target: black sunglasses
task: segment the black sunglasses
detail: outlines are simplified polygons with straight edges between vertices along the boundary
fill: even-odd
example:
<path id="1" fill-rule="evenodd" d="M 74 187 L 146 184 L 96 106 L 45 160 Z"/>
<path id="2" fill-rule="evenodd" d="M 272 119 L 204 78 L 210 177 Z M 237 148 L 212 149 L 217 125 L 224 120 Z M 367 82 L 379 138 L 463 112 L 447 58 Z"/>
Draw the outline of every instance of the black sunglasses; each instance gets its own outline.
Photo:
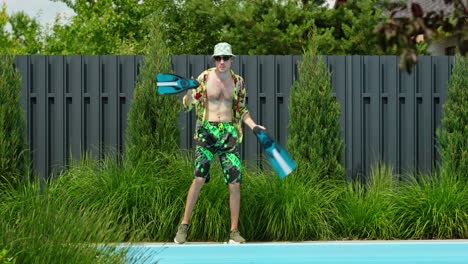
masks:
<path id="1" fill-rule="evenodd" d="M 231 56 L 214 56 L 214 59 L 219 62 L 220 60 L 221 62 L 221 58 L 223 61 L 227 61 L 233 57 Z"/>

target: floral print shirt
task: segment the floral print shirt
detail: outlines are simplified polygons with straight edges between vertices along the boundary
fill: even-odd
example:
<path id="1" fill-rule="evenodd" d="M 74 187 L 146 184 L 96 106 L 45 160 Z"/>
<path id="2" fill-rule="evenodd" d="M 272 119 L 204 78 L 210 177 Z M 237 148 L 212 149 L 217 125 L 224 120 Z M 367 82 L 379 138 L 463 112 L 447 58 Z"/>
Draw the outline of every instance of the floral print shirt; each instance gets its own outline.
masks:
<path id="1" fill-rule="evenodd" d="M 238 137 L 237 142 L 241 144 L 243 137 L 243 133 L 242 122 L 244 115 L 248 113 L 248 110 L 245 106 L 246 90 L 245 83 L 242 77 L 235 74 L 231 69 L 231 73 L 234 84 L 233 88 L 234 88 L 232 108 L 231 115 L 234 128 L 235 126 Z M 205 120 L 206 114 L 207 95 L 206 84 L 209 73 L 217 68 L 211 68 L 199 74 L 197 80 L 200 84 L 200 86 L 192 91 L 192 99 L 189 105 L 183 100 L 184 111 L 191 111 L 195 106 L 197 119 L 194 138 L 197 139 L 198 135 L 197 131 Z"/>

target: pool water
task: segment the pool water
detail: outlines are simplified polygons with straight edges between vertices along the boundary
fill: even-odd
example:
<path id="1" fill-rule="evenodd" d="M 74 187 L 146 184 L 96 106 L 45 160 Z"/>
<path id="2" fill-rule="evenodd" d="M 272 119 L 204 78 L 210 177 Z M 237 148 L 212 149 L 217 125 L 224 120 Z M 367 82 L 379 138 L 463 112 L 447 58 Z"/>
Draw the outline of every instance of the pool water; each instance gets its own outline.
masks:
<path id="1" fill-rule="evenodd" d="M 128 258 L 136 257 L 140 260 L 135 263 L 145 264 L 149 263 L 168 264 L 199 264 L 222 263 L 228 264 L 261 263 L 273 264 L 277 263 L 288 264 L 297 264 L 326 263 L 330 264 L 347 263 L 396 264 L 425 263 L 423 264 L 459 263 L 468 264 L 468 240 L 459 241 L 361 241 L 339 242 L 261 243 L 249 243 L 237 245 L 218 243 L 190 243 L 181 245 L 175 244 L 145 244 L 119 245 L 118 249 L 126 248 Z"/>

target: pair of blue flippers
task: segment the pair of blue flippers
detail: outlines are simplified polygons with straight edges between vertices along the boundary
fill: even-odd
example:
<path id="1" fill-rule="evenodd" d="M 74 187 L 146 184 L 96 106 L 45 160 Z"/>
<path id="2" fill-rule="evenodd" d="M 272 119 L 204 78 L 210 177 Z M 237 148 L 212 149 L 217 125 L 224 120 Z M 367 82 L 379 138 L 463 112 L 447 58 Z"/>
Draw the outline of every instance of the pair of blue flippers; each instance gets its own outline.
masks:
<path id="1" fill-rule="evenodd" d="M 284 148 L 261 129 L 258 126 L 253 129 L 254 134 L 256 135 L 265 151 L 265 155 L 272 166 L 280 178 L 284 178 L 296 168 L 296 162 L 292 159 Z M 161 73 L 156 76 L 157 82 L 158 94 L 175 94 L 183 92 L 189 89 L 197 88 L 200 84 L 199 82 L 193 79 L 186 79 L 178 75 L 163 73 Z"/>

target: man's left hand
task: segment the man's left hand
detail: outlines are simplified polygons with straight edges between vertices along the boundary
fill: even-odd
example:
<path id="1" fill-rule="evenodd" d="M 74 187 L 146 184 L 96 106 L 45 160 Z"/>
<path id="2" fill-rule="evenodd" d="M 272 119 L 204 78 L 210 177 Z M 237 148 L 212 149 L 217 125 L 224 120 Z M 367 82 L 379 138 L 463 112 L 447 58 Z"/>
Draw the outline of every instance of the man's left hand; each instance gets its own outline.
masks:
<path id="1" fill-rule="evenodd" d="M 265 127 L 260 125 L 256 125 L 255 127 L 257 127 L 265 131 L 267 129 Z"/>

